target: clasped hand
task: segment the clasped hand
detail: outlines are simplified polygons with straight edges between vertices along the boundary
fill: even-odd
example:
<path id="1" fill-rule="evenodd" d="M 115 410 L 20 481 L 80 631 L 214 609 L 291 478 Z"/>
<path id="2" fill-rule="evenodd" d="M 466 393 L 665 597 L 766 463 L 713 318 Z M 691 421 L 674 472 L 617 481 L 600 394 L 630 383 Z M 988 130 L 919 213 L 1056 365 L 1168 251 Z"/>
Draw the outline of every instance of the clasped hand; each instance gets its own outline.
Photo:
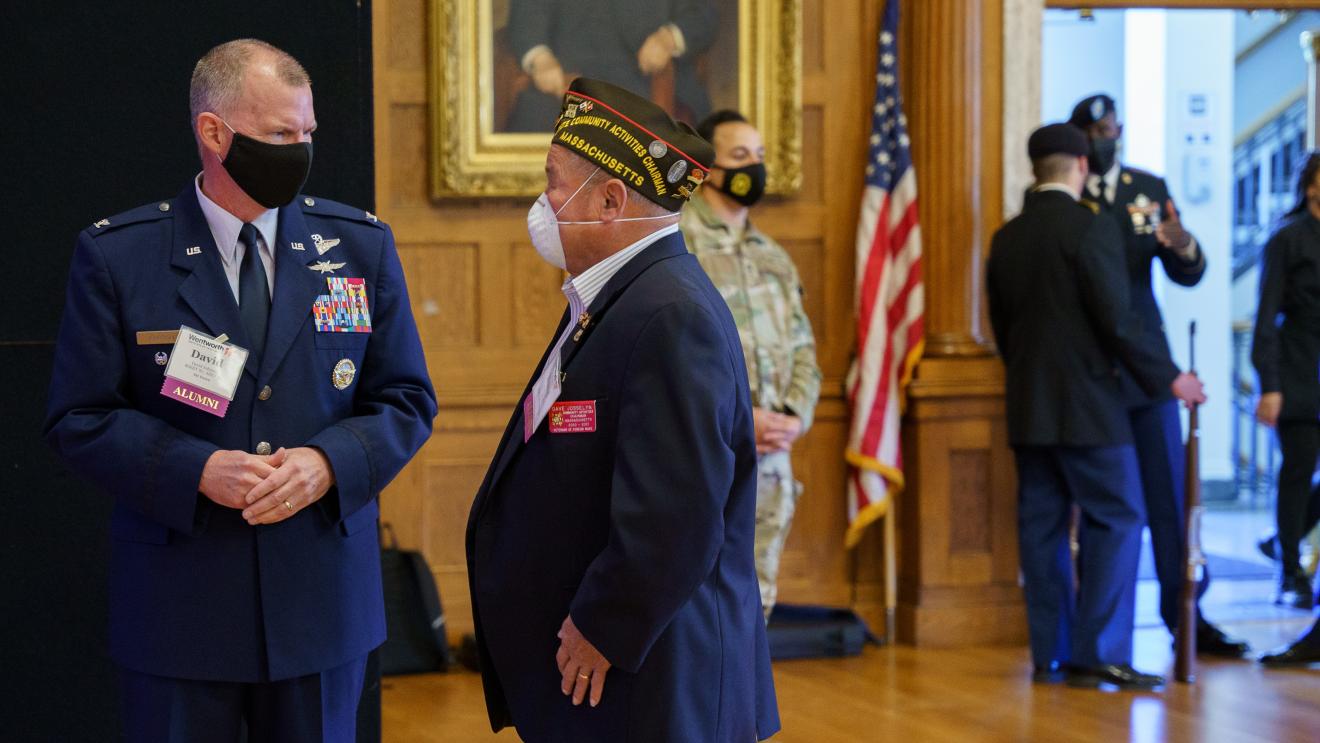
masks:
<path id="1" fill-rule="evenodd" d="M 288 518 L 320 499 L 334 483 L 333 469 L 324 453 L 313 447 L 300 447 L 292 449 L 280 449 L 269 455 L 255 455 L 233 450 L 221 450 L 213 453 L 204 466 L 199 491 L 209 499 L 222 506 L 243 510 L 243 518 L 250 524 L 272 524 Z"/>

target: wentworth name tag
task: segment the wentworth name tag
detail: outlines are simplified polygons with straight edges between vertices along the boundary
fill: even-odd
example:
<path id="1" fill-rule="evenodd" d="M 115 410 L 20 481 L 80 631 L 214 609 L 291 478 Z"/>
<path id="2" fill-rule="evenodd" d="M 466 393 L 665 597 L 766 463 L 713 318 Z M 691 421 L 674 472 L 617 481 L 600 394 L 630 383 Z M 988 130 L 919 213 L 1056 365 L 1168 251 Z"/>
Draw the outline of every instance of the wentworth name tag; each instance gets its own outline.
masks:
<path id="1" fill-rule="evenodd" d="M 235 392 L 248 356 L 247 350 L 182 325 L 166 368 L 161 394 L 182 403 L 219 417 L 224 417 Z"/>

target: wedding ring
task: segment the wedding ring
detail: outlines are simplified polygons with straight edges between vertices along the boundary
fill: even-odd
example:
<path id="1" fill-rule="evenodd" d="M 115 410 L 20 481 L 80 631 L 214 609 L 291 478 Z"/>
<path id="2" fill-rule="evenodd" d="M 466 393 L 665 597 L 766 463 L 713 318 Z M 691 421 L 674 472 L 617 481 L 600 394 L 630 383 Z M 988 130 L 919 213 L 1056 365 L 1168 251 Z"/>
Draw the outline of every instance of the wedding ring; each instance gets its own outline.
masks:
<path id="1" fill-rule="evenodd" d="M 289 511 L 293 511 L 293 507 L 290 502 L 286 499 L 283 504 Z"/>
<path id="2" fill-rule="evenodd" d="M 578 675 L 577 673 L 579 679 L 586 680 L 590 680 L 590 675 L 579 672 Z"/>

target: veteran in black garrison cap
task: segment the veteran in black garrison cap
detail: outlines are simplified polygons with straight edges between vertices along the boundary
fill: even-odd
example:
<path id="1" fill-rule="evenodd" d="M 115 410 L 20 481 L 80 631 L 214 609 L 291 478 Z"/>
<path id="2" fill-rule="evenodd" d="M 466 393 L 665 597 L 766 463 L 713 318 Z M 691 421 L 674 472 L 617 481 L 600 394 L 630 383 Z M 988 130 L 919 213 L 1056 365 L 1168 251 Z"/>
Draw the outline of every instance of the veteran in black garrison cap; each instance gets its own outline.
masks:
<path id="1" fill-rule="evenodd" d="M 676 122 L 654 102 L 608 83 L 579 77 L 569 86 L 555 128 L 553 143 L 564 147 L 602 168 L 651 201 L 672 211 L 677 211 L 704 180 L 714 159 L 713 147 L 684 122 Z"/>
<path id="2" fill-rule="evenodd" d="M 579 77 L 566 93 L 546 159 L 547 187 L 527 215 L 531 243 L 546 262 L 567 271 L 564 313 L 513 414 L 471 510 L 466 543 L 471 592 L 488 714 L 494 731 L 512 725 L 525 741 L 761 741 L 780 729 L 755 562 L 757 455 L 748 375 L 738 332 L 728 306 L 684 241 L 677 212 L 701 184 L 713 160 L 713 147 L 653 103 L 612 85 Z"/>

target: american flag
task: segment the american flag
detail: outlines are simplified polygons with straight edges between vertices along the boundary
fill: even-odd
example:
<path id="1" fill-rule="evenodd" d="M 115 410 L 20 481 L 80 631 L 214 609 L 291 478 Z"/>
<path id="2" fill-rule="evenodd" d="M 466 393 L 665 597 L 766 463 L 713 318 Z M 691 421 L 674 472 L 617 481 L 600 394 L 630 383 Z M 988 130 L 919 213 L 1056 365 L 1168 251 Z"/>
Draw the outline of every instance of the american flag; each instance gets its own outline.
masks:
<path id="1" fill-rule="evenodd" d="M 851 466 L 848 487 L 849 525 L 845 543 L 855 547 L 866 527 L 887 512 L 891 497 L 904 487 L 899 429 L 905 389 L 923 349 L 923 313 L 924 293 L 921 276 L 921 242 L 917 206 L 917 188 L 898 82 L 897 56 L 898 0 L 888 0 L 880 37 L 873 122 L 857 238 L 855 302 L 857 327 L 857 353 L 846 382 L 853 418 L 846 457 Z"/>

